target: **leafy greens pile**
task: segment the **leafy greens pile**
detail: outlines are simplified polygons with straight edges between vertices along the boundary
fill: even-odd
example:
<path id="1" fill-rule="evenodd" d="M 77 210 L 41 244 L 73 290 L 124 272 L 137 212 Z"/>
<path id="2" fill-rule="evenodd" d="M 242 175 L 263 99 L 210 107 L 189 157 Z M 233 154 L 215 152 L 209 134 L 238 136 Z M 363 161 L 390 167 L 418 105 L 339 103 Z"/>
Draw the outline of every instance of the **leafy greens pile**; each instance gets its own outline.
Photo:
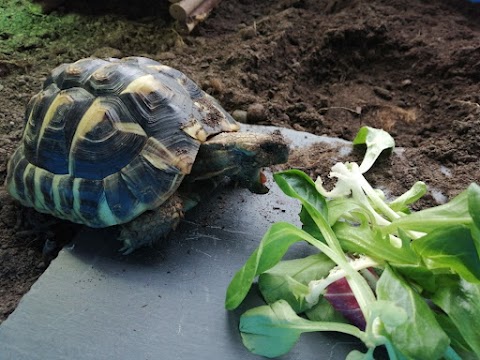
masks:
<path id="1" fill-rule="evenodd" d="M 418 182 L 404 194 L 392 201 L 387 201 L 383 193 L 369 184 L 363 175 L 374 163 L 383 150 L 394 147 L 393 137 L 382 130 L 362 127 L 356 137 L 353 144 L 365 144 L 368 148 L 360 167 L 355 163 L 336 163 L 329 176 L 339 179 L 332 191 L 325 191 L 320 178 L 315 182 L 300 170 L 290 170 L 274 174 L 274 180 L 285 194 L 300 201 L 302 229 L 285 222 L 274 223 L 246 263 L 235 275 L 228 288 L 225 305 L 228 310 L 236 309 L 244 299 L 257 275 L 259 288 L 267 304 L 247 311 L 240 318 L 240 330 L 244 345 L 254 353 L 269 357 L 275 357 L 286 353 L 292 348 L 303 332 L 335 331 L 353 335 L 362 341 L 367 349 L 366 354 L 353 349 L 346 359 L 373 359 L 373 350 L 379 346 L 385 346 L 391 359 L 479 359 L 480 354 L 480 186 L 474 183 L 448 203 L 412 213 L 407 207 L 427 193 L 426 184 Z M 281 261 L 289 246 L 303 240 L 320 250 L 316 254 L 299 259 Z"/>

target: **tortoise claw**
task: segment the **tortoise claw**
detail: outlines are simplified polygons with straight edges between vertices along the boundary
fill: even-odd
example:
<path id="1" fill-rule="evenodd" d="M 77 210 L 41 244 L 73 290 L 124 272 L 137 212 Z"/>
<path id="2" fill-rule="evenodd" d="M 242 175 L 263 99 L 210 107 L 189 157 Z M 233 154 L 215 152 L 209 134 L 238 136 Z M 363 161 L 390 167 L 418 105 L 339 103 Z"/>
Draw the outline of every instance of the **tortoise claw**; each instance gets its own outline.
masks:
<path id="1" fill-rule="evenodd" d="M 42 255 L 43 261 L 46 266 L 48 266 L 52 260 L 56 257 L 58 250 L 59 245 L 57 241 L 50 239 L 52 238 L 47 238 L 44 244 L 42 251 Z"/>
<path id="2" fill-rule="evenodd" d="M 134 248 L 129 245 L 124 243 L 124 246 L 118 250 L 122 255 L 127 255 L 131 254 L 134 250 Z"/>

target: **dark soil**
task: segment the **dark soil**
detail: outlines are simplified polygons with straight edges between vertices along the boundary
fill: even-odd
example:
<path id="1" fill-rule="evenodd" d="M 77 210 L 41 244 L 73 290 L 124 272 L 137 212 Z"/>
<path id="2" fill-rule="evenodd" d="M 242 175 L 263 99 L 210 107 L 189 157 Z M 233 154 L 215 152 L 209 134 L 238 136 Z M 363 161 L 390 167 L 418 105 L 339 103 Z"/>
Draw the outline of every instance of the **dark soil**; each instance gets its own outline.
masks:
<path id="1" fill-rule="evenodd" d="M 48 71 L 63 62 L 70 62 L 90 55 L 118 57 L 132 55 L 148 56 L 183 71 L 219 100 L 229 112 L 241 109 L 250 123 L 272 124 L 351 140 L 361 126 L 368 125 L 385 129 L 393 135 L 398 146 L 405 148 L 403 157 L 383 160 L 369 175 L 372 182 L 387 180 L 392 195 L 399 195 L 418 180 L 424 180 L 431 190 L 417 207 L 431 206 L 451 198 L 472 182 L 480 182 L 480 7 L 461 0 L 376 0 L 366 1 L 344 0 L 224 0 L 209 19 L 188 36 L 178 34 L 166 11 L 168 2 L 141 0 L 123 6 L 121 1 L 70 1 L 46 16 L 25 0 L 4 0 L 0 6 L 0 185 L 5 180 L 7 161 L 21 138 L 25 105 L 31 96 L 38 91 Z M 45 240 L 54 238 L 64 243 L 73 237 L 78 227 L 21 207 L 4 192 L 0 194 L 0 321 L 4 320 L 14 309 L 22 296 L 44 270 L 49 261 L 40 255 Z M 339 157 L 330 149 L 314 147 L 309 150 L 293 154 L 289 165 L 306 171 L 313 176 L 327 176 L 329 168 Z"/>

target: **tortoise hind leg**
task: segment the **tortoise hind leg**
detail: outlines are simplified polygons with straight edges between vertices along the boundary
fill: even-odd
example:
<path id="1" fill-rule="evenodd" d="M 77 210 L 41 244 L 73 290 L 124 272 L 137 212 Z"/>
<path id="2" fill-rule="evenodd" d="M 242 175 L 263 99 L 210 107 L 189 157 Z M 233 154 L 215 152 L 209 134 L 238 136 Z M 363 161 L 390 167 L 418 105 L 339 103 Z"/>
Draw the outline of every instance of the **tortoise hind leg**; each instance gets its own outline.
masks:
<path id="1" fill-rule="evenodd" d="M 123 246 L 119 251 L 125 255 L 129 254 L 138 248 L 151 245 L 163 237 L 167 236 L 170 231 L 176 228 L 184 214 L 184 199 L 176 192 L 160 206 L 156 209 L 145 212 L 132 221 L 125 224 L 121 225 L 121 231 L 118 239 L 123 242 Z"/>

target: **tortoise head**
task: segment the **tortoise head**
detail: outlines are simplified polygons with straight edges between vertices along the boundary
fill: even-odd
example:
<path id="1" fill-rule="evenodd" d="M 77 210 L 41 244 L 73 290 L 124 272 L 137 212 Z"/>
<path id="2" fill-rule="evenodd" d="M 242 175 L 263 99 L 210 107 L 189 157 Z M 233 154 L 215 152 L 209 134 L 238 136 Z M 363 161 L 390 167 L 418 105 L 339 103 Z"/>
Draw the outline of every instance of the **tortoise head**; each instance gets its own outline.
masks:
<path id="1" fill-rule="evenodd" d="M 254 193 L 263 194 L 269 191 L 265 184 L 265 177 L 262 172 L 262 168 L 277 164 L 285 163 L 288 160 L 289 148 L 285 140 L 278 130 L 270 134 L 251 133 L 239 132 L 228 132 L 219 134 L 211 138 L 201 145 L 200 149 L 192 169 L 191 175 L 195 180 L 211 178 L 218 176 L 227 176 L 239 185 L 248 189 Z"/>

